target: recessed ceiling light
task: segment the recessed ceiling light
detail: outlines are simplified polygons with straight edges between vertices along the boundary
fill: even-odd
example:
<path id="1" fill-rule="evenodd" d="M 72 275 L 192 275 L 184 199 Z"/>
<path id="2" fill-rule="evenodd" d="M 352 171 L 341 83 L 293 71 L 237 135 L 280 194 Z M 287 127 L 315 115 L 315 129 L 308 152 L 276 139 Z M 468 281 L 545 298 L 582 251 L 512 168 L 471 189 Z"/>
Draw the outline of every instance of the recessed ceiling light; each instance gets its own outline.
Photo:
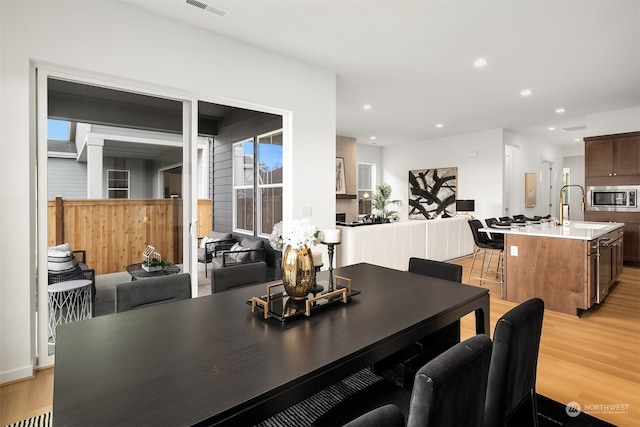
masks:
<path id="1" fill-rule="evenodd" d="M 363 109 L 365 110 L 369 110 L 373 107 L 369 104 L 365 104 L 364 106 L 363 104 Z"/>
<path id="2" fill-rule="evenodd" d="M 554 131 L 556 128 L 552 126 L 551 126 L 549 127 L 548 128 L 549 131 Z"/>
<path id="3" fill-rule="evenodd" d="M 477 68 L 481 68 L 485 67 L 488 63 L 488 61 L 487 60 L 483 58 L 479 58 L 474 62 L 474 66 Z"/>
<path id="4" fill-rule="evenodd" d="M 533 92 L 529 89 L 524 89 L 526 90 L 522 90 L 521 93 L 522 96 L 530 96 L 532 93 Z"/>
<path id="5" fill-rule="evenodd" d="M 375 140 L 378 138 L 375 136 L 371 136 L 370 138 L 371 140 Z"/>
<path id="6" fill-rule="evenodd" d="M 558 108 L 554 111 L 558 114 L 561 114 L 565 112 L 565 109 L 563 108 Z"/>
<path id="7" fill-rule="evenodd" d="M 436 125 L 437 128 L 442 128 L 443 126 L 443 124 L 441 123 L 439 123 L 437 124 Z"/>

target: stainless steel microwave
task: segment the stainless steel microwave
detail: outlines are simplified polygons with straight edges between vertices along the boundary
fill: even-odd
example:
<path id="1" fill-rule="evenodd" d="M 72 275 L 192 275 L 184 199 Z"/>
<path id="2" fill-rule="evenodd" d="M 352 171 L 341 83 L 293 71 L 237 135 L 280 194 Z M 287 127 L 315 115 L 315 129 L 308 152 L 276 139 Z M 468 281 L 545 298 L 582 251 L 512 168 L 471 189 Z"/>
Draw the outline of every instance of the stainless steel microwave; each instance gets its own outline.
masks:
<path id="1" fill-rule="evenodd" d="M 640 192 L 640 186 L 626 186 L 596 186 L 588 187 L 587 202 L 587 210 L 598 211 L 640 211 L 638 204 L 638 196 Z"/>

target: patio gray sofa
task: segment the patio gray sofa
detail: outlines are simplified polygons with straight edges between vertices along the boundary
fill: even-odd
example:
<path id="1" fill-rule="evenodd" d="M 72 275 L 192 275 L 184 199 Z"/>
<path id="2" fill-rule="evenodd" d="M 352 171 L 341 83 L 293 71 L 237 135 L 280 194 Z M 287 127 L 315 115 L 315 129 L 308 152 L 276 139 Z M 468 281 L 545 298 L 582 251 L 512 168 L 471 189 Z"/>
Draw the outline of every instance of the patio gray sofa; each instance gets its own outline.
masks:
<path id="1" fill-rule="evenodd" d="M 241 252 L 235 252 L 228 250 L 220 250 L 215 252 L 211 263 L 213 268 L 211 282 L 212 293 L 222 292 L 236 287 L 268 282 L 279 279 L 281 275 L 280 265 L 282 256 L 281 252 L 273 249 L 270 245 L 268 239 L 237 233 L 232 233 L 232 238 L 245 249 Z"/>

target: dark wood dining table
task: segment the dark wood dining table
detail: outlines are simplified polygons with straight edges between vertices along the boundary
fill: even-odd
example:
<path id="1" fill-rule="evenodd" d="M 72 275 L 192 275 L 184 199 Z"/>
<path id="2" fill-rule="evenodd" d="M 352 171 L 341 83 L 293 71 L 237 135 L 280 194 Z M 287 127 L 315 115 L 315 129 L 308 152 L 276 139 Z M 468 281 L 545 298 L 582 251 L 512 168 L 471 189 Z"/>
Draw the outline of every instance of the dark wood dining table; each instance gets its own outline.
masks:
<path id="1" fill-rule="evenodd" d="M 54 426 L 141 425 L 251 425 L 281 411 L 325 387 L 406 347 L 416 340 L 442 328 L 470 313 L 475 313 L 477 333 L 486 333 L 489 326 L 489 290 L 397 270 L 362 263 L 335 269 L 334 274 L 352 279 L 352 287 L 362 292 L 345 304 L 338 303 L 301 317 L 282 322 L 274 318 L 264 319 L 262 313 L 252 312 L 246 301 L 266 293 L 265 285 L 248 286 L 221 293 L 62 325 L 57 334 L 54 386 L 53 419 Z M 327 280 L 327 271 L 318 274 L 318 280 Z"/>

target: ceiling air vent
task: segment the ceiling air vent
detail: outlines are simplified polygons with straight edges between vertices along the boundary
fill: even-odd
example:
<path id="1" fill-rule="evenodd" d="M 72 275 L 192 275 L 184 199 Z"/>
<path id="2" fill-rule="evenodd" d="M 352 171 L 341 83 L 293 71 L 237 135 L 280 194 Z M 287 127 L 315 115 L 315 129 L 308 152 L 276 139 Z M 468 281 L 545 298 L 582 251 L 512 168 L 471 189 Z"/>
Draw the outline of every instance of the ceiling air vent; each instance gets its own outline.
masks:
<path id="1" fill-rule="evenodd" d="M 228 12 L 224 10 L 216 7 L 214 7 L 206 3 L 196 0 L 186 0 L 186 3 L 190 5 L 194 6 L 220 16 L 225 16 Z"/>
<path id="2" fill-rule="evenodd" d="M 578 126 L 563 128 L 562 129 L 567 132 L 583 131 L 587 129 L 587 126 L 585 125 L 580 125 Z"/>

